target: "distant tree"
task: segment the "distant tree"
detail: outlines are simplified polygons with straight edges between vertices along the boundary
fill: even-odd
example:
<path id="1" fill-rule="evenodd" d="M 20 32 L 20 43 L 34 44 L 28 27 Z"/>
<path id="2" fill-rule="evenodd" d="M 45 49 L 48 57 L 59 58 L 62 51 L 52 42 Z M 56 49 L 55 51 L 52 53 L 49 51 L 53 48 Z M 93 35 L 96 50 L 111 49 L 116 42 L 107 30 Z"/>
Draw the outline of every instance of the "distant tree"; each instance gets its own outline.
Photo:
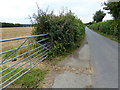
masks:
<path id="1" fill-rule="evenodd" d="M 94 21 L 86 23 L 83 24 L 88 25 L 94 24 Z"/>
<path id="2" fill-rule="evenodd" d="M 105 16 L 106 15 L 103 11 L 99 10 L 100 11 L 96 11 L 95 15 L 93 16 L 93 20 L 96 22 L 101 22 Z"/>
<path id="3" fill-rule="evenodd" d="M 102 9 L 109 10 L 111 11 L 107 12 L 113 15 L 112 16 L 116 19 L 118 19 L 119 18 L 120 20 L 120 1 L 118 2 L 112 2 L 104 3 L 105 7 Z"/>
<path id="4" fill-rule="evenodd" d="M 0 27 L 20 27 L 22 25 L 20 24 L 16 24 L 3 22 L 0 22 L 1 26 L 0 24 Z"/>

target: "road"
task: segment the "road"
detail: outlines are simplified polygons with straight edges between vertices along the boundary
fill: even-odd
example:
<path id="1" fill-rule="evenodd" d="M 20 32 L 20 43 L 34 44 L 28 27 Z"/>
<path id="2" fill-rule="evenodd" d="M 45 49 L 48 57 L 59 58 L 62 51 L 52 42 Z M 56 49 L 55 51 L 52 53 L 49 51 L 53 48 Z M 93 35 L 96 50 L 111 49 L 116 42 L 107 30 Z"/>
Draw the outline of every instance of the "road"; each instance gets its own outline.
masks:
<path id="1" fill-rule="evenodd" d="M 111 40 L 100 35 L 86 27 L 85 30 L 86 28 L 86 33 L 88 44 L 90 49 L 91 59 L 91 64 L 94 68 L 94 72 L 92 76 L 92 86 L 95 88 L 118 88 L 118 43 Z"/>
<path id="2" fill-rule="evenodd" d="M 92 85 L 91 80 L 91 76 L 92 72 L 90 64 L 90 56 L 89 47 L 87 43 L 85 42 L 87 41 L 85 41 L 82 46 L 82 47 L 77 50 L 70 55 L 58 65 L 56 66 L 61 68 L 61 70 L 59 70 L 60 73 L 62 69 L 63 70 L 63 72 L 56 76 L 53 84 L 52 88 L 84 88 L 91 87 Z"/>
<path id="3" fill-rule="evenodd" d="M 61 72 L 57 75 L 53 77 L 55 77 L 53 81 L 52 88 L 118 88 L 118 43 L 111 40 L 100 35 L 86 27 L 85 29 L 86 33 L 86 38 L 81 47 L 70 55 L 64 60 L 63 59 L 62 64 L 56 66 L 59 67 L 58 71 Z"/>

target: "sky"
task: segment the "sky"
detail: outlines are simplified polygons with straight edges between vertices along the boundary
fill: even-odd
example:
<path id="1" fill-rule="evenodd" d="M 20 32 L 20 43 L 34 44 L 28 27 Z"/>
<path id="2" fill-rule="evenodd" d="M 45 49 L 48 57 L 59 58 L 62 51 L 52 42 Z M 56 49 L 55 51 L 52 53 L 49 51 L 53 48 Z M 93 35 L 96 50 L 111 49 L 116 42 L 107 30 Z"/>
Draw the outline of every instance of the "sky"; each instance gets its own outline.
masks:
<path id="1" fill-rule="evenodd" d="M 46 10 L 49 6 L 49 11 L 54 10 L 55 14 L 58 14 L 61 9 L 66 8 L 69 10 L 71 10 L 77 17 L 81 19 L 83 23 L 87 23 L 93 21 L 93 19 L 92 18 L 96 11 L 101 10 L 99 9 L 103 10 L 103 3 L 107 1 L 108 0 L 0 0 L 0 22 L 18 23 L 25 24 L 31 24 L 30 19 L 28 19 L 29 14 L 31 16 L 32 16 L 34 12 L 35 13 L 37 12 L 37 8 L 36 1 L 37 3 L 42 10 Z M 107 14 L 103 20 L 107 20 L 112 19 L 111 15 Z M 108 12 L 104 10 L 106 13 Z"/>

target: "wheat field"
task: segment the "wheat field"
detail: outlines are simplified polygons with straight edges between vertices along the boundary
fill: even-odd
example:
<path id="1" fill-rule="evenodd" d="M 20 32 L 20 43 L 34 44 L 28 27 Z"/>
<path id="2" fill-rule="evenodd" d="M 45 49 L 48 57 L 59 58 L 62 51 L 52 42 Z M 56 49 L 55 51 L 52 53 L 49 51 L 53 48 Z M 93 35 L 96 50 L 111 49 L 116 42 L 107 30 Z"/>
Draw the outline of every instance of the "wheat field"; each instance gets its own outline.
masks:
<path id="1" fill-rule="evenodd" d="M 31 27 L 13 27 L 9 28 L 2 28 L 0 29 L 1 31 L 0 30 L 1 39 L 7 39 L 20 37 L 27 36 L 31 36 L 33 28 Z M 5 42 L 1 43 L 1 45 L 2 47 L 1 46 L 2 50 L 3 51 L 16 47 L 18 47 L 24 40 L 25 39 L 21 40 L 18 40 Z"/>

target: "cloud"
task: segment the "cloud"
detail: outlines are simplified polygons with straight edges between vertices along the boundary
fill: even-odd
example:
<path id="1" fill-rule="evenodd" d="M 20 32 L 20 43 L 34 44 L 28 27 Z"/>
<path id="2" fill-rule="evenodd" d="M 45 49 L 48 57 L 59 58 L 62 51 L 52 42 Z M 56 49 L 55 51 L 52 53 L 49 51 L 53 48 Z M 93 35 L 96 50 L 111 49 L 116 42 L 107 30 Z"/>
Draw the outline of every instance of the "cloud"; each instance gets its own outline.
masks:
<path id="1" fill-rule="evenodd" d="M 60 12 L 59 11 L 64 7 L 65 8 L 67 8 L 77 15 L 83 22 L 88 22 L 92 20 L 93 15 L 97 10 L 102 9 L 102 6 L 101 6 L 104 1 L 107 1 L 105 0 L 1 0 L 0 5 L 0 13 L 1 11 L 0 18 L 1 16 L 0 21 L 12 22 L 29 23 L 30 23 L 30 20 L 27 20 L 28 15 L 32 15 L 33 13 L 37 12 L 37 8 L 36 3 L 37 2 L 40 8 L 44 10 L 46 10 L 47 7 L 49 7 L 49 10 L 54 10 L 56 14 Z M 107 16 L 107 18 L 110 18 L 110 16 Z"/>

